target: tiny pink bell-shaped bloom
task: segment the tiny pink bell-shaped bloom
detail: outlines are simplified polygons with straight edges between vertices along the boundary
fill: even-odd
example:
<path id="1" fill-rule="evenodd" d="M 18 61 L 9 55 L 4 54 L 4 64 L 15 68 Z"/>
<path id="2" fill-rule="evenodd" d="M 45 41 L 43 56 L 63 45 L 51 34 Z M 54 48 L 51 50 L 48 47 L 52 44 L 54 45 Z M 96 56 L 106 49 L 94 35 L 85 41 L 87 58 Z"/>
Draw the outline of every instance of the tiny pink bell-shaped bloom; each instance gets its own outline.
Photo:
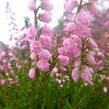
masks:
<path id="1" fill-rule="evenodd" d="M 74 68 L 72 71 L 72 79 L 76 82 L 79 78 L 79 69 L 78 68 Z"/>
<path id="2" fill-rule="evenodd" d="M 52 44 L 52 38 L 44 35 L 41 35 L 39 40 L 42 46 L 51 46 Z"/>
<path id="3" fill-rule="evenodd" d="M 67 66 L 69 62 L 69 58 L 67 56 L 59 55 L 58 57 L 58 61 L 60 65 L 65 66 Z"/>
<path id="4" fill-rule="evenodd" d="M 86 54 L 86 58 L 87 60 L 90 64 L 95 65 L 96 63 L 95 57 L 93 56 L 95 56 L 95 52 L 91 51 L 90 51 Z"/>
<path id="5" fill-rule="evenodd" d="M 30 55 L 31 60 L 35 60 L 36 59 L 36 55 L 33 51 Z"/>
<path id="6" fill-rule="evenodd" d="M 34 69 L 30 69 L 29 74 L 28 74 L 30 79 L 31 79 L 35 78 L 36 72 Z"/>
<path id="7" fill-rule="evenodd" d="M 39 55 L 39 57 L 41 60 L 45 60 L 47 63 L 49 61 L 51 57 L 51 53 L 47 50 L 46 49 L 42 49 L 42 50 Z"/>
<path id="8" fill-rule="evenodd" d="M 44 22 L 49 23 L 52 19 L 50 14 L 48 13 L 43 13 L 39 14 L 39 20 Z"/>
<path id="9" fill-rule="evenodd" d="M 56 67 L 54 67 L 52 71 L 54 72 L 52 73 L 58 73 L 58 68 Z"/>
<path id="10" fill-rule="evenodd" d="M 44 59 L 40 60 L 37 62 L 37 66 L 40 70 L 45 72 L 49 71 L 49 67 L 48 62 L 45 61 L 47 60 L 42 60 Z"/>

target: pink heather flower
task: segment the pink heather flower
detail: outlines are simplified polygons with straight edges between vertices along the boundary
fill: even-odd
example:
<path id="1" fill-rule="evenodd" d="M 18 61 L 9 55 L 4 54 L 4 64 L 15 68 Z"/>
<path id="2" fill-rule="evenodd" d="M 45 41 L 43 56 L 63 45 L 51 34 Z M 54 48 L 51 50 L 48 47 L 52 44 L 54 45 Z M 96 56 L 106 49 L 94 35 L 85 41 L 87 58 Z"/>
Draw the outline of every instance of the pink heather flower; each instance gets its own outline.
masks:
<path id="1" fill-rule="evenodd" d="M 74 23 L 64 23 L 64 32 L 72 32 L 74 28 Z"/>
<path id="2" fill-rule="evenodd" d="M 5 64 L 9 63 L 8 62 L 8 59 L 4 58 L 3 60 L 2 58 L 2 63 Z"/>
<path id="3" fill-rule="evenodd" d="M 0 53 L 0 57 L 2 57 L 2 58 L 6 56 L 6 52 L 5 51 L 1 51 Z"/>
<path id="4" fill-rule="evenodd" d="M 98 10 L 95 4 L 96 3 L 94 3 L 90 5 L 89 4 L 88 9 L 92 15 L 97 15 L 99 11 Z"/>
<path id="5" fill-rule="evenodd" d="M 65 55 L 65 51 L 64 47 L 59 47 L 61 48 L 57 48 L 57 50 L 60 56 L 61 55 Z"/>
<path id="6" fill-rule="evenodd" d="M 24 50 L 28 48 L 28 46 L 27 45 L 23 45 L 22 48 Z"/>
<path id="7" fill-rule="evenodd" d="M 47 62 L 44 60 L 39 60 L 37 63 L 37 67 L 42 71 L 47 72 L 45 71 L 49 71 L 49 67 L 48 62 Z"/>
<path id="8" fill-rule="evenodd" d="M 72 12 L 72 11 L 78 4 L 79 3 L 75 0 L 69 0 L 65 2 L 64 7 L 67 13 L 68 12 Z"/>
<path id="9" fill-rule="evenodd" d="M 103 70 L 104 66 L 103 64 L 103 60 L 98 59 L 96 63 L 96 69 L 101 70 Z"/>
<path id="10" fill-rule="evenodd" d="M 63 43 L 63 48 L 64 46 L 65 52 L 67 54 L 64 54 L 70 58 L 78 57 L 79 56 L 81 52 L 80 48 L 79 48 L 77 43 L 71 38 L 66 38 Z"/>
<path id="11" fill-rule="evenodd" d="M 90 25 L 91 21 L 91 14 L 90 16 L 89 12 L 81 11 L 77 14 L 75 21 L 76 19 L 76 23 L 81 23 L 85 25 Z"/>
<path id="12" fill-rule="evenodd" d="M 30 55 L 31 60 L 35 60 L 36 59 L 36 55 L 33 51 Z"/>
<path id="13" fill-rule="evenodd" d="M 52 38 L 47 36 L 41 35 L 39 40 L 40 42 L 43 47 L 46 46 L 51 46 L 52 44 Z"/>
<path id="14" fill-rule="evenodd" d="M 58 73 L 58 68 L 56 67 L 54 67 L 52 71 L 54 72 L 52 73 Z"/>
<path id="15" fill-rule="evenodd" d="M 51 29 L 48 25 L 44 25 L 41 30 L 41 33 L 46 36 L 53 36 L 54 32 L 53 34 L 53 29 Z"/>
<path id="16" fill-rule="evenodd" d="M 2 72 L 4 70 L 4 66 L 2 65 L 0 65 L 0 71 Z"/>
<path id="17" fill-rule="evenodd" d="M 85 66 L 83 70 L 82 69 L 81 77 L 85 82 L 85 83 L 93 85 L 92 80 L 92 75 L 88 66 Z"/>
<path id="18" fill-rule="evenodd" d="M 85 37 L 91 37 L 91 30 L 88 25 L 83 24 L 80 22 L 76 23 L 74 23 L 73 26 L 73 33 L 80 37 L 80 38 Z"/>
<path id="19" fill-rule="evenodd" d="M 74 59 L 74 67 L 79 67 L 81 64 L 81 60 L 79 58 L 75 58 L 77 59 Z"/>
<path id="20" fill-rule="evenodd" d="M 8 78 L 7 81 L 9 85 L 11 85 L 15 82 L 14 81 L 12 78 Z"/>
<path id="21" fill-rule="evenodd" d="M 41 52 L 42 48 L 41 43 L 38 41 L 32 41 L 30 45 L 31 52 L 33 52 L 37 54 L 39 54 Z"/>
<path id="22" fill-rule="evenodd" d="M 108 88 L 106 86 L 104 87 L 103 88 L 104 93 L 107 93 L 108 92 Z"/>
<path id="23" fill-rule="evenodd" d="M 29 78 L 31 79 L 35 78 L 36 74 L 36 71 L 34 69 L 30 69 L 29 74 Z"/>
<path id="24" fill-rule="evenodd" d="M 60 67 L 61 71 L 67 71 L 67 69 L 65 67 L 61 65 Z"/>
<path id="25" fill-rule="evenodd" d="M 67 66 L 69 63 L 69 58 L 67 56 L 59 55 L 58 57 L 58 61 L 60 65 L 65 66 Z"/>
<path id="26" fill-rule="evenodd" d="M 41 60 L 45 60 L 47 63 L 49 61 L 51 57 L 51 53 L 47 50 L 45 49 L 41 49 L 43 50 L 39 53 L 39 57 Z"/>
<path id="27" fill-rule="evenodd" d="M 34 11 L 36 8 L 36 2 L 33 0 L 31 0 L 29 3 L 28 8 L 32 11 Z"/>
<path id="28" fill-rule="evenodd" d="M 5 80 L 0 80 L 0 86 L 4 84 L 5 82 Z"/>
<path id="29" fill-rule="evenodd" d="M 76 35 L 72 35 L 71 38 L 79 45 L 76 45 L 80 48 L 82 48 L 82 42 L 79 36 Z"/>
<path id="30" fill-rule="evenodd" d="M 48 22 L 47 23 L 51 21 L 52 19 L 50 13 L 42 13 L 40 14 L 39 15 L 39 20 L 44 22 Z"/>
<path id="31" fill-rule="evenodd" d="M 33 26 L 32 26 L 28 28 L 27 31 L 27 38 L 30 40 L 35 40 L 37 33 L 37 31 L 35 27 Z"/>
<path id="32" fill-rule="evenodd" d="M 48 11 L 48 12 L 53 10 L 53 6 L 51 2 L 48 0 L 41 0 L 41 9 L 46 10 L 44 11 Z"/>
<path id="33" fill-rule="evenodd" d="M 93 56 L 95 56 L 95 52 L 91 51 L 90 51 L 86 54 L 86 58 L 87 60 L 90 64 L 95 65 L 96 63 L 95 57 Z"/>
<path id="34" fill-rule="evenodd" d="M 92 75 L 94 72 L 94 70 L 90 67 L 89 66 L 89 70 Z"/>
<path id="35" fill-rule="evenodd" d="M 102 52 L 98 52 L 97 55 L 102 61 L 105 57 L 105 56 Z"/>
<path id="36" fill-rule="evenodd" d="M 87 46 L 91 49 L 93 50 L 94 48 L 98 48 L 98 46 L 95 41 L 91 38 L 87 38 Z"/>
<path id="37" fill-rule="evenodd" d="M 72 78 L 75 82 L 76 81 L 79 79 L 79 72 L 80 72 L 78 68 L 74 68 L 72 71 Z"/>

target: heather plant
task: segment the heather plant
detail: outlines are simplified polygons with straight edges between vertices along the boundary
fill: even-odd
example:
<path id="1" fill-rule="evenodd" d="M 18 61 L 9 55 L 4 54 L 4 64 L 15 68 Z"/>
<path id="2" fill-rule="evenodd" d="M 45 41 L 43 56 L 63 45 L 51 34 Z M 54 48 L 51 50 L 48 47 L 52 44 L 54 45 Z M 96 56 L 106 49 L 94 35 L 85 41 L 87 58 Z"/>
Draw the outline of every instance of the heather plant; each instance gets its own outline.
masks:
<path id="1" fill-rule="evenodd" d="M 1 100 L 1 108 L 12 109 L 48 109 L 93 109 L 108 109 L 109 107 L 108 102 L 109 98 L 106 94 L 108 95 L 108 87 L 109 77 L 108 73 L 109 59 L 109 38 L 108 29 L 106 29 L 108 25 L 108 17 L 104 18 L 102 24 L 107 23 L 101 28 L 106 28 L 101 31 L 103 40 L 102 42 L 96 39 L 95 34 L 99 35 L 96 30 L 101 21 L 98 21 L 98 17 L 102 18 L 102 15 L 107 13 L 107 11 L 100 16 L 99 15 L 99 11 L 96 6 L 97 0 L 88 0 L 87 2 L 83 0 L 78 1 L 76 0 L 65 0 L 63 16 L 60 17 L 58 26 L 55 28 L 51 28 L 49 24 L 52 20 L 53 15 L 52 14 L 53 6 L 50 0 L 41 0 L 39 1 L 31 0 L 28 6 L 29 10 L 34 14 L 34 24 L 30 23 L 31 24 L 25 27 L 20 38 L 16 38 L 17 43 L 15 47 L 11 47 L 7 46 L 6 50 L 0 48 L 0 74 L 1 96 L 3 100 Z M 96 27 L 94 21 L 98 24 Z"/>

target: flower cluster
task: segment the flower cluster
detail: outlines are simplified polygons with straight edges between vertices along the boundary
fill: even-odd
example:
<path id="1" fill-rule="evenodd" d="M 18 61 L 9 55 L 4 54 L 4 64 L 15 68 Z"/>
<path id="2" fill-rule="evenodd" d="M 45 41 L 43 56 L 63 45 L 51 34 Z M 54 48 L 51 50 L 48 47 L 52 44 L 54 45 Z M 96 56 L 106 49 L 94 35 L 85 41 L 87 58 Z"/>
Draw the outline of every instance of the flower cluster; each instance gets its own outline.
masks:
<path id="1" fill-rule="evenodd" d="M 52 16 L 51 11 L 53 10 L 53 6 L 50 0 L 40 0 L 39 4 L 33 0 L 31 0 L 28 7 L 34 15 L 34 20 L 35 24 L 30 26 L 26 28 L 22 35 L 21 39 L 19 39 L 19 49 L 17 49 L 17 53 L 15 48 L 7 48 L 7 51 L 0 49 L 0 70 L 1 74 L 6 75 L 8 74 L 3 72 L 9 72 L 13 75 L 20 70 L 22 65 L 25 64 L 27 67 L 28 71 L 28 75 L 30 79 L 33 79 L 38 75 L 45 72 L 50 73 L 50 77 L 54 78 L 54 79 L 58 84 L 63 85 L 63 83 L 67 80 L 71 79 L 76 82 L 77 81 L 81 79 L 84 81 L 85 85 L 89 85 L 87 84 L 93 85 L 93 76 L 94 74 L 95 76 L 98 71 L 102 72 L 106 70 L 105 63 L 108 61 L 106 60 L 109 55 L 109 39 L 108 35 L 105 35 L 106 40 L 104 40 L 99 47 L 99 43 L 94 40 L 93 33 L 93 28 L 94 15 L 97 15 L 97 11 L 93 15 L 92 12 L 93 10 L 89 4 L 93 4 L 98 1 L 94 0 L 91 0 L 87 3 L 82 2 L 82 0 L 80 2 L 80 3 L 76 0 L 66 0 L 64 4 L 64 11 L 61 21 L 62 19 L 62 23 L 61 25 L 59 21 L 59 25 L 54 29 L 49 26 L 49 24 L 52 20 Z M 105 78 L 102 74 L 98 74 L 101 81 Z M 18 51 L 19 53 L 21 52 L 22 60 L 21 58 L 19 63 Z M 6 80 L 5 81 L 4 79 L 0 81 L 0 84 L 4 84 Z M 13 80 L 12 78 L 8 78 L 10 83 L 11 84 Z M 56 31 L 57 29 L 62 32 L 57 33 Z M 39 23 L 40 21 L 42 24 L 41 26 Z M 105 93 L 106 92 L 106 88 L 104 88 Z M 76 8 L 76 12 L 74 11 Z M 18 47 L 17 45 L 16 48 Z"/>

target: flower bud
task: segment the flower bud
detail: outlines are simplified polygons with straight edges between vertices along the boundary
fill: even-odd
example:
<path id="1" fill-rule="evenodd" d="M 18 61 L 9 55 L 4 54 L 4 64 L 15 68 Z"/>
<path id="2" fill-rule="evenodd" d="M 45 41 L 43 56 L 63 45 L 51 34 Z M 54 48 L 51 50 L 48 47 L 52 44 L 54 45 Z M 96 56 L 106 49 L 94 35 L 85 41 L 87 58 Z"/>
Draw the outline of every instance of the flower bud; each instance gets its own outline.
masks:
<path id="1" fill-rule="evenodd" d="M 36 72 L 34 69 L 30 69 L 29 74 L 29 78 L 31 79 L 35 78 Z"/>

